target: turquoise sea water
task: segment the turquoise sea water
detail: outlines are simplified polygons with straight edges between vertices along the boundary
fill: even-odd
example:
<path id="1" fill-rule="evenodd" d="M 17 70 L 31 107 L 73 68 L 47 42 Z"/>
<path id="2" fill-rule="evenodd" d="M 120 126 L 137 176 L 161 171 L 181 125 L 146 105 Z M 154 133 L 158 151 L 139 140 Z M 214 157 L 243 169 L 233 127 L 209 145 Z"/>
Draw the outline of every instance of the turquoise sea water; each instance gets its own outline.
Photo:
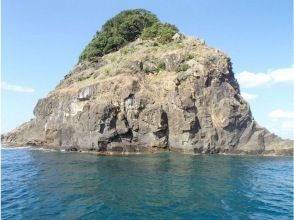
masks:
<path id="1" fill-rule="evenodd" d="M 76 153 L 48 152 L 26 148 L 20 149 L 8 149 L 2 148 L 2 199 L 1 214 L 3 219 L 293 219 L 293 173 L 293 159 L 289 157 L 228 156 L 222 155 L 187 155 L 171 153 L 165 153 L 146 155 L 120 156 L 99 156 Z"/>

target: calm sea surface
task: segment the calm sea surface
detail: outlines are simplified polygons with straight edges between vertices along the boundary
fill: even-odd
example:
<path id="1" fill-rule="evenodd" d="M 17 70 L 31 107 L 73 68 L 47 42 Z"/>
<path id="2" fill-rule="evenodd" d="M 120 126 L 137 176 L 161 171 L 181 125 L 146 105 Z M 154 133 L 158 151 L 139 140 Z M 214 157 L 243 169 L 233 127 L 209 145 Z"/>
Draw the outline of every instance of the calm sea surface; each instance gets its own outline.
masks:
<path id="1" fill-rule="evenodd" d="M 26 148 L 20 149 L 2 148 L 2 180 L 1 184 L 2 202 L 2 219 L 136 219 L 280 219 L 293 219 L 293 189 L 292 185 L 293 177 L 293 159 L 289 157 L 228 156 L 222 155 L 186 155 L 171 153 L 165 153 L 146 155 L 120 156 L 99 156 L 76 153 L 48 152 Z"/>

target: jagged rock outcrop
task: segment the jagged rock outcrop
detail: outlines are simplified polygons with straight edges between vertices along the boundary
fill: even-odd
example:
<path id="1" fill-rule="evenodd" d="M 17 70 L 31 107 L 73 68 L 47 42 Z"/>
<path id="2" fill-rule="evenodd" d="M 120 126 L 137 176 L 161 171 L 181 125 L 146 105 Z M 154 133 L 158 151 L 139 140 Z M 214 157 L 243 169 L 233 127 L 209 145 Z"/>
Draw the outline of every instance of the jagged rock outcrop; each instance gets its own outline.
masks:
<path id="1" fill-rule="evenodd" d="M 138 39 L 117 51 L 91 61 L 84 61 L 78 64 L 74 68 L 47 97 L 39 100 L 34 110 L 35 118 L 1 137 L 2 143 L 12 145 L 26 145 L 45 146 L 58 149 L 79 150 L 107 153 L 169 151 L 176 151 L 188 153 L 247 153 L 258 154 L 262 153 L 283 154 L 293 154 L 293 141 L 282 139 L 259 126 L 252 117 L 249 105 L 240 94 L 239 86 L 233 74 L 230 58 L 220 51 L 207 46 L 199 39 L 181 36 L 177 34 L 173 41 L 164 45 Z"/>

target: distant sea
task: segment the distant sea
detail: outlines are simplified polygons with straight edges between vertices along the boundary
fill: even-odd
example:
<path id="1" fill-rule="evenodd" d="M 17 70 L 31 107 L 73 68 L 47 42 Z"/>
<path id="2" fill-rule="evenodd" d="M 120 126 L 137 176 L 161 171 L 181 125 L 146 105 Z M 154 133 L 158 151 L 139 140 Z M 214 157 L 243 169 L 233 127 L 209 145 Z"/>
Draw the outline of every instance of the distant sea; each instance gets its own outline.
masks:
<path id="1" fill-rule="evenodd" d="M 232 156 L 228 155 L 188 155 L 172 153 L 164 153 L 141 155 L 119 156 L 99 156 L 80 153 L 70 153 L 39 150 L 28 148 L 2 148 L 1 219 L 105 219 L 230 219 L 278 219 L 293 219 L 293 157 Z"/>

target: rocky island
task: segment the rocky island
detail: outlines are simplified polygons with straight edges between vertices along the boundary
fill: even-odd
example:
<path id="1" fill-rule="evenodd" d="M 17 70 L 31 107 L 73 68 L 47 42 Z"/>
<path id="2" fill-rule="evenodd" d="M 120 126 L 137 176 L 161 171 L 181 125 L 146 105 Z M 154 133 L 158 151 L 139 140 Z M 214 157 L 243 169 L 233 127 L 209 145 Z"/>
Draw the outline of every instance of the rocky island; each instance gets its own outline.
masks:
<path id="1" fill-rule="evenodd" d="M 74 67 L 48 96 L 39 100 L 34 110 L 35 118 L 21 125 L 10 132 L 1 136 L 1 142 L 6 145 L 21 146 L 28 145 L 75 151 L 88 151 L 106 154 L 117 153 L 168 151 L 174 151 L 188 153 L 208 153 L 288 154 L 293 155 L 293 140 L 284 140 L 257 124 L 252 115 L 248 104 L 241 95 L 238 83 L 235 79 L 230 58 L 225 54 L 217 49 L 207 46 L 203 40 L 182 35 L 175 26 L 160 22 L 156 16 L 145 10 L 139 9 L 124 11 L 107 21 L 82 53 L 78 62 Z"/>

